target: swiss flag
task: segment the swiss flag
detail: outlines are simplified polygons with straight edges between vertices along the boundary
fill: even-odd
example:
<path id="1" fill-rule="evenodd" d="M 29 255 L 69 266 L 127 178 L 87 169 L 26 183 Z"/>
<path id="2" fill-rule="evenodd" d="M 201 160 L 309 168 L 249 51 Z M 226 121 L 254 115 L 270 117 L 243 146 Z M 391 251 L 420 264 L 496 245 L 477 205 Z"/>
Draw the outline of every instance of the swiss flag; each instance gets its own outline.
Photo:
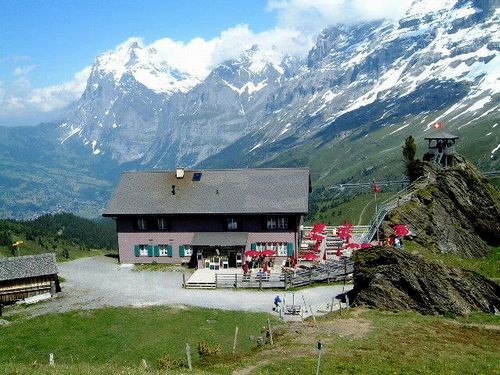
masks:
<path id="1" fill-rule="evenodd" d="M 433 124 L 433 128 L 437 129 L 442 128 L 443 128 L 443 123 L 438 121 L 439 122 L 437 122 Z"/>
<path id="2" fill-rule="evenodd" d="M 380 191 L 380 188 L 376 183 L 374 179 L 372 182 L 374 192 L 377 193 L 381 192 Z"/>

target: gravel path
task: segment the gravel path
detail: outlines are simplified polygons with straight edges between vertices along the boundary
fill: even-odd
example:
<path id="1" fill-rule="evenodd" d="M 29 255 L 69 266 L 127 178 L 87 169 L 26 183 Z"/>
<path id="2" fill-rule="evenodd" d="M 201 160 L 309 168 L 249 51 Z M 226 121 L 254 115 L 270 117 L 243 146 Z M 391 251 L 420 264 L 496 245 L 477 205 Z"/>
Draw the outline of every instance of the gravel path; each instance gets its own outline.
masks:
<path id="1" fill-rule="evenodd" d="M 26 312 L 33 316 L 56 312 L 62 312 L 81 309 L 93 309 L 108 306 L 132 306 L 137 307 L 155 305 L 185 305 L 232 310 L 272 312 L 274 298 L 278 293 L 283 297 L 285 292 L 232 289 L 202 290 L 182 289 L 182 272 L 134 272 L 131 266 L 120 266 L 115 259 L 104 257 L 80 258 L 73 261 L 58 264 L 60 274 L 65 280 L 62 284 L 63 291 L 55 298 L 40 304 L 29 306 Z M 342 285 L 331 285 L 305 289 L 295 292 L 295 304 L 302 304 L 302 294 L 308 304 L 312 305 L 314 310 L 325 310 L 332 297 L 342 292 Z M 291 300 L 291 293 L 287 292 L 287 299 Z M 351 285 L 345 288 L 350 289 Z"/>

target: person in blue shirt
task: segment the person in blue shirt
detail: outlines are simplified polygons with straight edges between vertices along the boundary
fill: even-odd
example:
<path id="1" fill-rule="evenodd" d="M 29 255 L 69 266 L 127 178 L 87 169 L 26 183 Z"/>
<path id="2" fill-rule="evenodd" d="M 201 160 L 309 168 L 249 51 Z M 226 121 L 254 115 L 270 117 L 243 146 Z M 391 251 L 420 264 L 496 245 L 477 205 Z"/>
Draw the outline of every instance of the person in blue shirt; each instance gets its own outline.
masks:
<path id="1" fill-rule="evenodd" d="M 272 310 L 277 311 L 279 309 L 279 305 L 282 301 L 279 295 L 276 295 L 275 299 L 274 297 L 274 302 L 275 308 Z"/>

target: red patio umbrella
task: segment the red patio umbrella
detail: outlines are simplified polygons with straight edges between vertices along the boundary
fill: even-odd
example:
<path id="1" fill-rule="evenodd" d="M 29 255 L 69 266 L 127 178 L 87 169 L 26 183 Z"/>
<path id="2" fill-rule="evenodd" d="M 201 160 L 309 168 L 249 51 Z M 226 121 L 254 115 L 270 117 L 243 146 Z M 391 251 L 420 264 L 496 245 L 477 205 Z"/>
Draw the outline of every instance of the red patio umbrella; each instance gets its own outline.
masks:
<path id="1" fill-rule="evenodd" d="M 312 233 L 311 239 L 316 241 L 320 241 L 326 238 L 326 236 L 322 234 L 318 233 Z"/>
<path id="2" fill-rule="evenodd" d="M 320 233 L 324 232 L 327 226 L 323 223 L 319 223 L 314 225 L 311 231 L 313 233 Z"/>
<path id="3" fill-rule="evenodd" d="M 346 248 L 351 249 L 355 249 L 360 248 L 360 245 L 356 243 L 350 243 L 346 245 Z"/>
<path id="4" fill-rule="evenodd" d="M 410 234 L 410 232 L 407 226 L 403 224 L 398 224 L 394 226 L 394 231 L 396 236 L 398 237 L 402 237 L 406 236 Z"/>
<path id="5" fill-rule="evenodd" d="M 254 256 L 259 256 L 260 254 L 260 252 L 256 250 L 247 250 L 246 252 L 245 250 L 245 255 L 247 256 L 256 257 Z"/>
<path id="6" fill-rule="evenodd" d="M 370 248 L 372 247 L 372 244 L 370 243 L 362 243 L 360 247 L 363 249 Z"/>
<path id="7" fill-rule="evenodd" d="M 265 250 L 261 252 L 260 251 L 260 255 L 266 257 L 271 257 L 276 256 L 276 252 L 272 250 L 267 249 L 269 250 Z"/>
<path id="8" fill-rule="evenodd" d="M 318 256 L 316 254 L 312 253 L 307 253 L 301 257 L 305 260 L 314 260 L 318 258 Z"/>

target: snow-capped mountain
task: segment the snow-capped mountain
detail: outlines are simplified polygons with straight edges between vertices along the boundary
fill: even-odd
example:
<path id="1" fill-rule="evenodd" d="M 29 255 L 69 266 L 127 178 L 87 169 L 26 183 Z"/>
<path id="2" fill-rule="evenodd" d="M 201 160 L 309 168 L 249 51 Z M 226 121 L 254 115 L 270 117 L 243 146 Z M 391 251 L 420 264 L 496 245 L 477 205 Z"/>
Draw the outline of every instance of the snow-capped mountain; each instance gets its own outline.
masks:
<path id="1" fill-rule="evenodd" d="M 323 31 L 309 54 L 306 67 L 294 78 L 276 92 L 271 106 L 276 109 L 275 114 L 267 117 L 260 134 L 252 134 L 253 141 L 248 140 L 247 152 L 253 152 L 260 157 L 259 149 L 267 147 L 274 152 L 279 151 L 277 144 L 282 140 L 289 139 L 285 145 L 300 143 L 321 133 L 321 138 L 331 138 L 369 124 L 373 126 L 389 125 L 409 116 L 426 115 L 424 130 L 440 119 L 456 123 L 466 123 L 471 119 L 477 119 L 498 111 L 498 95 L 500 87 L 500 53 L 499 9 L 494 7 L 492 1 L 472 1 L 442 0 L 434 2 L 430 9 L 422 7 L 429 2 L 415 1 L 404 17 L 399 22 L 382 21 L 352 26 L 333 26 Z M 445 113 L 436 114 L 447 108 Z"/>
<path id="2" fill-rule="evenodd" d="M 281 55 L 276 50 L 264 51 L 255 46 L 245 52 L 237 59 L 226 61 L 214 68 L 204 81 L 186 94 L 178 94 L 172 97 L 163 113 L 162 123 L 155 141 L 143 161 L 156 168 L 161 167 L 171 168 L 177 165 L 193 165 L 218 152 L 245 135 L 254 131 L 257 123 L 266 110 L 267 100 L 293 73 L 296 61 L 290 57 Z"/>
<path id="3" fill-rule="evenodd" d="M 153 47 L 146 48 L 139 39 L 130 39 L 113 50 L 97 57 L 92 69 L 85 91 L 73 110 L 61 124 L 59 138 L 62 143 L 70 142 L 83 147 L 85 152 L 96 155 L 107 153 L 114 159 L 121 163 L 132 161 L 142 158 L 153 141 L 158 129 L 162 112 L 168 99 L 175 93 L 184 93 L 200 82 L 198 78 L 170 66 L 165 58 Z"/>
<path id="4" fill-rule="evenodd" d="M 319 183 L 333 182 L 337 179 L 360 179 L 374 173 L 401 173 L 401 168 L 382 170 L 398 160 L 400 146 L 409 133 L 422 140 L 436 121 L 445 122 L 448 131 L 463 137 L 464 153 L 487 169 L 497 169 L 500 149 L 499 115 L 500 61 L 500 13 L 498 0 L 416 0 L 399 21 L 383 20 L 353 25 L 335 25 L 324 29 L 304 60 L 292 58 L 272 49 L 255 46 L 245 51 L 237 58 L 222 62 L 205 75 L 179 70 L 165 51 L 132 39 L 96 59 L 85 91 L 66 118 L 55 126 L 45 126 L 44 132 L 54 131 L 60 146 L 93 166 L 103 162 L 117 173 L 121 169 L 172 168 L 176 166 L 223 167 L 310 165 Z"/>

